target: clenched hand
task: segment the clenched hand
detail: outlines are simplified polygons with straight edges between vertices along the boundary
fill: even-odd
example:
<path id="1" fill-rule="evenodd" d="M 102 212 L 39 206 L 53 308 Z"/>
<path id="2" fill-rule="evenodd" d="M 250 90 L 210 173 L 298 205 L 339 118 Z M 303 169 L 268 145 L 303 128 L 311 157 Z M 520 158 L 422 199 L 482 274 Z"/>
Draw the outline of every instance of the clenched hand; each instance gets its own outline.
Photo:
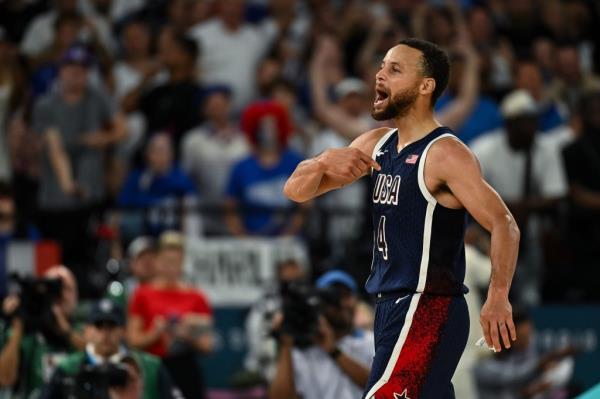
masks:
<path id="1" fill-rule="evenodd" d="M 325 168 L 325 175 L 337 183 L 343 186 L 351 183 L 370 172 L 371 168 L 378 170 L 381 169 L 380 165 L 368 155 L 356 148 L 350 147 L 336 149 L 329 149 L 316 158 Z"/>

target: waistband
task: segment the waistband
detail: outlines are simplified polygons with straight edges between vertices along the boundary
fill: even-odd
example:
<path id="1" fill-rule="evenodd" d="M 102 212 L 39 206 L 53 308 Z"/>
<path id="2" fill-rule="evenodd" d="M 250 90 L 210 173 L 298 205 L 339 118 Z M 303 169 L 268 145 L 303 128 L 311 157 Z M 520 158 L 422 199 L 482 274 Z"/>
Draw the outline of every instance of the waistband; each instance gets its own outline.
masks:
<path id="1" fill-rule="evenodd" d="M 409 295 L 413 295 L 419 293 L 418 291 L 407 289 L 401 289 L 387 292 L 381 292 L 374 295 L 375 302 L 378 303 L 393 299 L 397 299 L 404 296 Z M 463 296 L 469 292 L 469 289 L 464 285 L 461 293 L 451 294 L 444 294 L 425 292 L 420 292 L 420 294 L 427 295 L 436 296 L 459 297 Z"/>

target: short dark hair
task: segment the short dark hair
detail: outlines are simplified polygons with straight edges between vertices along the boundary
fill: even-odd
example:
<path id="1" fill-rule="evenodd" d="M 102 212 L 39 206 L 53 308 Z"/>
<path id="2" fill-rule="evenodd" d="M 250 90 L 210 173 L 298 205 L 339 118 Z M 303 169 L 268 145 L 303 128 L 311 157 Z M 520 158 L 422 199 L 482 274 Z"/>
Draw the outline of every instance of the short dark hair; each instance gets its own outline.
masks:
<path id="1" fill-rule="evenodd" d="M 424 76 L 433 78 L 436 82 L 436 86 L 432 94 L 431 101 L 432 108 L 438 99 L 447 87 L 450 73 L 450 62 L 447 53 L 434 43 L 425 40 L 414 38 L 400 40 L 399 44 L 407 46 L 421 51 L 422 55 L 422 72 Z"/>
<path id="2" fill-rule="evenodd" d="M 175 34 L 174 40 L 182 51 L 183 51 L 189 56 L 191 60 L 195 61 L 200 54 L 200 49 L 197 42 L 193 39 L 183 34 Z"/>

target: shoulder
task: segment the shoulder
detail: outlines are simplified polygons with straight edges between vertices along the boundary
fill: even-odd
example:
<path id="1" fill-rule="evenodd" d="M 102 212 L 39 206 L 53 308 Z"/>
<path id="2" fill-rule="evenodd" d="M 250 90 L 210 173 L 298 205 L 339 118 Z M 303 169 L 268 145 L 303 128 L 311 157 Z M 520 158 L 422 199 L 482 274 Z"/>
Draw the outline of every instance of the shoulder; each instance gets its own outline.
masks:
<path id="1" fill-rule="evenodd" d="M 67 374 L 77 372 L 80 366 L 84 362 L 86 354 L 81 351 L 70 354 L 59 363 L 57 367 Z"/>
<path id="2" fill-rule="evenodd" d="M 459 170 L 470 165 L 475 165 L 479 168 L 478 160 L 473 153 L 464 143 L 454 136 L 446 136 L 438 139 L 432 143 L 428 151 L 426 160 L 427 164 L 427 168 L 432 169 L 436 172 L 440 172 L 440 174 L 446 174 L 454 170 Z"/>
<path id="3" fill-rule="evenodd" d="M 159 367 L 161 363 L 161 359 L 156 356 L 149 353 L 136 350 L 130 350 L 130 354 L 134 357 L 137 362 L 145 366 Z"/>
<path id="4" fill-rule="evenodd" d="M 381 127 L 366 132 L 362 134 L 351 143 L 350 146 L 351 147 L 357 148 L 364 152 L 368 154 L 372 154 L 375 147 L 379 141 L 387 135 L 395 131 L 395 128 L 385 127 Z"/>
<path id="5" fill-rule="evenodd" d="M 56 106 L 58 98 L 56 94 L 52 92 L 45 94 L 37 99 L 35 102 L 34 106 L 34 110 L 39 111 L 43 111 L 51 109 L 55 106 Z"/>
<path id="6" fill-rule="evenodd" d="M 212 34 L 218 31 L 219 24 L 217 20 L 213 19 L 199 24 L 191 28 L 190 32 L 191 36 L 197 39 L 201 39 L 203 36 Z"/>

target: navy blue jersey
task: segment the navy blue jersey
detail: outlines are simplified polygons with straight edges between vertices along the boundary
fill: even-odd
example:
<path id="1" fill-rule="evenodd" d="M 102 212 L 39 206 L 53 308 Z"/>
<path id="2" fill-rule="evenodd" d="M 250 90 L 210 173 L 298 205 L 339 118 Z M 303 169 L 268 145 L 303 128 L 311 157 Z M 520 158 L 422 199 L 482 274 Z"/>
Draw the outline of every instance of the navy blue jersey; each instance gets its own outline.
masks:
<path id="1" fill-rule="evenodd" d="M 366 284 L 367 291 L 372 294 L 385 293 L 401 290 L 446 295 L 457 295 L 466 291 L 463 285 L 465 271 L 464 234 L 466 226 L 466 211 L 447 208 L 439 204 L 426 188 L 424 177 L 425 160 L 429 148 L 437 140 L 444 137 L 454 137 L 448 127 L 439 127 L 426 136 L 397 152 L 398 136 L 395 129 L 384 136 L 375 146 L 373 157 L 381 166 L 381 170 L 372 172 L 372 195 L 374 238 L 372 269 Z"/>

